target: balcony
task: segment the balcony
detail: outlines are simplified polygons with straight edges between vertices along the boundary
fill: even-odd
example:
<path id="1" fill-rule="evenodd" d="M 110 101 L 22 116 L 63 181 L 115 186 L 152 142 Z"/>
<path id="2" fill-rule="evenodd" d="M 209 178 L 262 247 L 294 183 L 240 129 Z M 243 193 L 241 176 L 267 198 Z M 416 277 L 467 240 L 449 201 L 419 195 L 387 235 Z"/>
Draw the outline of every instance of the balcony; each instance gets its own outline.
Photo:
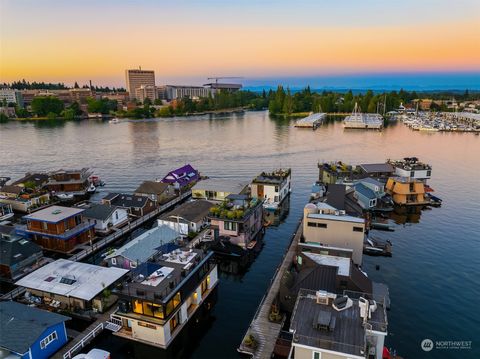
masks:
<path id="1" fill-rule="evenodd" d="M 82 233 L 94 227 L 95 223 L 83 222 L 78 225 L 72 228 L 67 230 L 61 234 L 51 233 L 52 231 L 47 232 L 43 232 L 38 230 L 33 230 L 29 229 L 25 226 L 18 226 L 16 230 L 17 234 L 26 234 L 39 235 L 57 238 L 59 239 L 66 240 L 70 239 L 72 237 Z"/>

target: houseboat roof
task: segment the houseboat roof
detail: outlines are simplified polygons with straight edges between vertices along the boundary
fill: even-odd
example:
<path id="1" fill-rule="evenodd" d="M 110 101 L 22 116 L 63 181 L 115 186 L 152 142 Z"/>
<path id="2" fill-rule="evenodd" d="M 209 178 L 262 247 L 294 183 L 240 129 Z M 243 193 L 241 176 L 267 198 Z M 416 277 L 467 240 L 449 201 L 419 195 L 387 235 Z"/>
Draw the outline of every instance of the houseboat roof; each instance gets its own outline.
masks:
<path id="1" fill-rule="evenodd" d="M 248 185 L 248 182 L 230 178 L 210 178 L 201 181 L 193 186 L 193 190 L 200 190 L 221 192 L 225 192 L 229 193 L 238 194 L 242 193 Z"/>
<path id="2" fill-rule="evenodd" d="M 363 183 L 369 183 L 381 187 L 379 188 L 384 188 L 385 184 L 373 178 L 369 177 L 362 179 L 358 182 Z"/>
<path id="3" fill-rule="evenodd" d="M 0 242 L 2 250 L 0 252 L 0 265 L 10 266 L 19 263 L 36 254 L 42 254 L 42 248 L 36 244 L 28 240 L 17 235 L 13 226 L 8 226 L 0 225 Z"/>
<path id="4" fill-rule="evenodd" d="M 301 252 L 306 256 L 312 260 L 316 263 L 320 265 L 334 267 L 338 268 L 338 275 L 343 276 L 349 276 L 350 270 L 351 259 L 347 257 L 342 257 L 329 255 L 310 252 Z"/>
<path id="5" fill-rule="evenodd" d="M 162 182 L 169 183 L 173 183 L 177 182 L 183 186 L 188 184 L 193 181 L 198 179 L 198 171 L 193 168 L 190 164 L 185 165 L 179 168 L 169 172 L 162 180 Z"/>
<path id="6" fill-rule="evenodd" d="M 298 296 L 292 315 L 290 329 L 294 334 L 295 344 L 304 345 L 316 348 L 326 349 L 332 352 L 339 352 L 364 358 L 365 340 L 365 329 L 363 323 L 364 319 L 360 315 L 359 300 L 351 298 L 352 302 L 352 306 L 339 312 L 331 305 L 317 303 L 315 291 L 309 290 L 301 289 Z M 372 326 L 372 330 L 386 332 L 387 323 L 385 310 L 382 303 L 377 303 L 377 309 L 371 313 L 371 319 L 367 320 Z M 328 329 L 317 329 L 317 324 L 323 324 L 329 327 Z M 328 323 L 322 323 L 327 318 Z M 334 319 L 336 324 L 331 325 Z"/>
<path id="7" fill-rule="evenodd" d="M 195 200 L 193 201 L 187 202 L 177 207 L 168 213 L 162 216 L 160 219 L 165 220 L 170 220 L 173 218 L 180 217 L 188 221 L 193 222 L 199 222 L 209 214 L 210 208 L 214 206 L 214 204 L 208 201 L 204 200 Z"/>
<path id="8" fill-rule="evenodd" d="M 168 183 L 159 182 L 153 181 L 144 181 L 135 191 L 135 193 L 152 194 L 158 194 L 162 193 L 166 191 L 169 185 Z"/>
<path id="9" fill-rule="evenodd" d="M 84 217 L 102 220 L 102 221 L 108 219 L 114 212 L 117 208 L 117 207 L 109 205 L 103 204 L 95 204 L 88 208 L 86 209 L 83 214 Z"/>
<path id="10" fill-rule="evenodd" d="M 34 290 L 66 296 L 85 300 L 89 301 L 128 272 L 126 269 L 104 267 L 80 262 L 76 262 L 63 259 L 59 259 L 54 262 L 48 264 L 40 268 L 16 282 L 17 285 Z"/>
<path id="11" fill-rule="evenodd" d="M 356 192 L 360 193 L 360 194 L 369 199 L 375 199 L 376 197 L 376 196 L 373 190 L 372 190 L 363 184 L 361 183 L 357 183 L 354 187 Z"/>
<path id="12" fill-rule="evenodd" d="M 0 320 L 2 331 L 0 338 L 0 347 L 21 355 L 29 351 L 32 344 L 36 342 L 45 330 L 54 325 L 70 320 L 70 318 L 59 314 L 25 305 L 12 301 L 2 301 L 0 304 Z"/>
<path id="13" fill-rule="evenodd" d="M 415 157 L 406 157 L 406 158 L 399 160 L 388 160 L 388 161 L 392 166 L 396 168 L 400 168 L 408 171 L 417 170 L 430 170 L 432 169 L 431 165 L 421 162 Z"/>
<path id="14" fill-rule="evenodd" d="M 138 263 L 142 263 L 146 261 L 159 251 L 160 246 L 166 243 L 172 242 L 180 236 L 178 232 L 165 225 L 160 225 L 162 226 L 155 227 L 135 238 L 123 246 L 117 249 L 111 254 L 106 257 L 106 259 L 121 256 Z"/>
<path id="15" fill-rule="evenodd" d="M 376 163 L 372 164 L 360 164 L 359 167 L 365 171 L 363 172 L 370 173 L 392 173 L 394 170 L 393 166 L 389 163 Z"/>
<path id="16" fill-rule="evenodd" d="M 345 210 L 345 202 L 346 190 L 346 186 L 342 184 L 329 184 L 327 188 L 327 197 L 326 202 L 336 208 L 340 210 Z"/>
<path id="17" fill-rule="evenodd" d="M 49 178 L 48 174 L 44 173 L 26 173 L 24 177 L 19 179 L 14 182 L 13 181 L 13 185 L 17 185 L 24 184 L 28 182 L 34 183 L 36 187 L 40 187 L 44 185 L 48 180 Z"/>
<path id="18" fill-rule="evenodd" d="M 315 213 L 311 213 L 307 215 L 307 218 L 318 219 L 330 220 L 346 222 L 360 223 L 363 224 L 365 223 L 365 220 L 362 218 L 346 215 L 337 215 L 327 214 Z"/>
<path id="19" fill-rule="evenodd" d="M 271 184 L 276 185 L 280 184 L 287 178 L 291 175 L 291 171 L 290 169 L 282 170 L 284 169 L 279 169 L 269 173 L 265 172 L 263 172 L 259 175 L 253 179 L 252 183 L 265 184 Z"/>
<path id="20" fill-rule="evenodd" d="M 176 249 L 168 253 L 163 254 L 150 261 L 148 265 L 139 266 L 136 270 L 130 272 L 129 276 L 131 280 L 127 281 L 122 288 L 115 290 L 119 293 L 132 298 L 139 298 L 155 302 L 167 302 L 173 294 L 177 292 L 182 283 L 186 280 L 212 256 L 214 252 L 207 252 L 197 249 Z"/>
<path id="21" fill-rule="evenodd" d="M 4 186 L 0 188 L 0 192 L 8 193 L 13 194 L 20 195 L 18 194 L 22 193 L 23 189 L 22 187 L 15 185 L 4 185 Z"/>
<path id="22" fill-rule="evenodd" d="M 53 223 L 57 223 L 61 221 L 84 212 L 84 209 L 69 207 L 58 206 L 54 205 L 25 216 L 22 218 L 29 220 L 35 220 L 45 222 Z"/>
<path id="23" fill-rule="evenodd" d="M 127 208 L 132 207 L 143 208 L 149 200 L 151 201 L 148 197 L 131 194 L 110 193 L 102 199 L 104 200 L 108 200 L 114 205 Z"/>

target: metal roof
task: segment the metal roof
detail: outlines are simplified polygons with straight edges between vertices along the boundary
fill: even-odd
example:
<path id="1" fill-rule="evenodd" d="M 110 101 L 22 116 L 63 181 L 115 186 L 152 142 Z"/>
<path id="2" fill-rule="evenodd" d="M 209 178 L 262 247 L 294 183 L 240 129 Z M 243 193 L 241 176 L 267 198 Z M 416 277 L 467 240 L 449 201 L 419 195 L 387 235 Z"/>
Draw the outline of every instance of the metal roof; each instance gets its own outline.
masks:
<path id="1" fill-rule="evenodd" d="M 91 207 L 85 210 L 84 214 L 83 212 L 84 217 L 89 218 L 104 220 L 108 219 L 113 213 L 116 209 L 116 208 L 117 207 L 104 204 L 96 204 Z"/>
<path id="2" fill-rule="evenodd" d="M 359 223 L 364 224 L 365 222 L 364 218 L 355 217 L 347 215 L 333 215 L 327 214 L 311 213 L 313 214 L 308 214 L 307 218 L 318 219 L 330 220 L 348 222 Z"/>
<path id="3" fill-rule="evenodd" d="M 129 271 L 125 269 L 115 268 L 110 268 L 84 263 L 71 261 L 63 259 L 59 259 L 42 267 L 32 273 L 19 280 L 16 284 L 23 287 L 64 296 L 77 298 L 89 301 Z"/>
<path id="4" fill-rule="evenodd" d="M 59 314 L 35 308 L 11 301 L 0 302 L 0 320 L 1 326 L 0 347 L 19 354 L 23 354 L 27 352 L 32 345 L 36 342 L 45 330 L 52 326 L 65 321 L 70 320 L 70 318 Z"/>
<path id="5" fill-rule="evenodd" d="M 364 171 L 368 173 L 383 172 L 389 172 L 393 173 L 394 169 L 392 165 L 388 163 L 376 163 L 374 164 L 361 164 L 359 165 Z"/>
<path id="6" fill-rule="evenodd" d="M 121 256 L 135 262 L 142 263 L 154 255 L 158 250 L 157 248 L 166 243 L 172 242 L 179 237 L 179 233 L 176 231 L 165 225 L 161 225 L 150 230 L 142 234 L 118 249 L 105 258 L 108 259 L 114 257 Z"/>
<path id="7" fill-rule="evenodd" d="M 37 220 L 47 222 L 56 223 L 63 220 L 79 214 L 85 211 L 84 209 L 68 207 L 58 206 L 54 205 L 25 216 L 22 218 L 32 220 Z"/>
<path id="8" fill-rule="evenodd" d="M 367 187 L 365 185 L 361 183 L 357 183 L 354 187 L 356 192 L 360 193 L 360 194 L 369 199 L 375 199 L 376 197 L 374 191 Z"/>
<path id="9" fill-rule="evenodd" d="M 248 182 L 240 181 L 235 179 L 227 178 L 208 178 L 210 179 L 203 180 L 194 185 L 192 189 L 195 190 L 202 190 L 211 191 L 224 192 L 236 194 L 240 194 L 245 188 L 248 184 Z"/>

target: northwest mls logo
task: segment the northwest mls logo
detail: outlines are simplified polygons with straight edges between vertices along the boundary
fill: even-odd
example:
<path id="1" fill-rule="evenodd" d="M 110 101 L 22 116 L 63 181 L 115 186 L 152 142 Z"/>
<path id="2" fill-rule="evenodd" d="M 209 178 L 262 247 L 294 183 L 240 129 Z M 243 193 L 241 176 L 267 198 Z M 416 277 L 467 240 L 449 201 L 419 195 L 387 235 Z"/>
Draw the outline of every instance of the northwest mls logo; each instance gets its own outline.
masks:
<path id="1" fill-rule="evenodd" d="M 422 350 L 426 351 L 426 352 L 430 351 L 434 348 L 434 344 L 432 340 L 430 339 L 425 339 L 421 342 L 421 346 Z"/>

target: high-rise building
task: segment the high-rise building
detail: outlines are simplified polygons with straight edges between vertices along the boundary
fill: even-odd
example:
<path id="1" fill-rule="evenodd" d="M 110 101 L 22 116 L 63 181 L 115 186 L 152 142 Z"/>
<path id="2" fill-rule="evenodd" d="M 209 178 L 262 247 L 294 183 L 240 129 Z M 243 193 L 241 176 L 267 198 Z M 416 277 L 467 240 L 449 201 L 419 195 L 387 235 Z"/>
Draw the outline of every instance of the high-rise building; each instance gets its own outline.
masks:
<path id="1" fill-rule="evenodd" d="M 150 70 L 133 69 L 125 71 L 126 75 L 126 88 L 129 93 L 130 99 L 136 99 L 136 89 L 142 86 L 150 86 L 155 87 L 155 78 L 154 71 Z"/>
<path id="2" fill-rule="evenodd" d="M 157 94 L 155 86 L 143 85 L 141 85 L 141 86 L 135 89 L 135 94 L 134 98 L 139 101 L 143 103 L 147 97 L 152 103 L 156 100 L 157 96 L 156 97 Z"/>

